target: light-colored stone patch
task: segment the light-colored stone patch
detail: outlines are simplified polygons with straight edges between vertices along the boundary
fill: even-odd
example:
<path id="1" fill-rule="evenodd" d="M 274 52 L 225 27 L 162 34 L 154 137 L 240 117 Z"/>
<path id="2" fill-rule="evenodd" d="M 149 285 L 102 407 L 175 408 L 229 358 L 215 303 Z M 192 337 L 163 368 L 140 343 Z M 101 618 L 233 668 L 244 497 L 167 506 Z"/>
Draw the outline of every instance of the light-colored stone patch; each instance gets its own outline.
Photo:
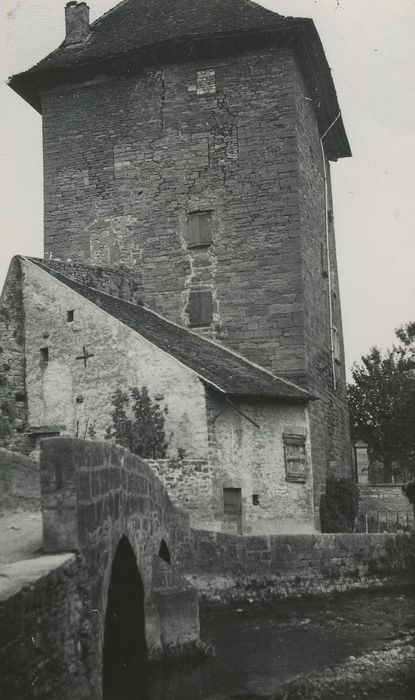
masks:
<path id="1" fill-rule="evenodd" d="M 196 70 L 196 91 L 197 95 L 216 94 L 216 77 L 214 69 Z"/>

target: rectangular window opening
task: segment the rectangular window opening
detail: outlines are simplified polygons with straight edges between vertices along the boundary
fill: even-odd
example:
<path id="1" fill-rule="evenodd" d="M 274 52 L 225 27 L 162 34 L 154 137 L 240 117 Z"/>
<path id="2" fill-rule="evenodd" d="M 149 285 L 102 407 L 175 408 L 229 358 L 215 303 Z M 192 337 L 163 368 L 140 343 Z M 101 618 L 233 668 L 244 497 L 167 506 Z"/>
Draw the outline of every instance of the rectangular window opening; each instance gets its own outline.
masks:
<path id="1" fill-rule="evenodd" d="M 44 347 L 40 349 L 40 353 L 42 362 L 47 363 L 49 362 L 49 349 L 48 347 Z"/>
<path id="2" fill-rule="evenodd" d="M 285 460 L 286 480 L 289 481 L 302 482 L 306 481 L 307 475 L 306 437 L 304 435 L 284 434 L 284 448 Z"/>
<path id="3" fill-rule="evenodd" d="M 188 247 L 190 248 L 208 246 L 212 244 L 212 211 L 196 211 L 188 214 L 187 224 L 188 226 Z"/>
<path id="4" fill-rule="evenodd" d="M 191 327 L 200 327 L 209 326 L 212 321 L 212 295 L 211 291 L 198 290 L 190 292 L 189 297 L 189 318 Z"/>
<path id="5" fill-rule="evenodd" d="M 259 506 L 259 495 L 257 494 L 253 494 L 252 497 L 252 505 L 255 506 Z"/>
<path id="6" fill-rule="evenodd" d="M 74 310 L 68 310 L 67 313 L 67 322 L 69 323 L 74 321 Z"/>

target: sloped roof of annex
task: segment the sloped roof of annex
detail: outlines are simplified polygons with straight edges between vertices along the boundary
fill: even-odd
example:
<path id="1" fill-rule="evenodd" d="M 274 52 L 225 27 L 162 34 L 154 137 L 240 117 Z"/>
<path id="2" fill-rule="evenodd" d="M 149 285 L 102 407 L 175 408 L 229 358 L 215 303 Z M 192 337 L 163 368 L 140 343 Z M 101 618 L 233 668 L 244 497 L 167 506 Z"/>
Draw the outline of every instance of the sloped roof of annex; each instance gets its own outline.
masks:
<path id="1" fill-rule="evenodd" d="M 49 266 L 46 261 L 30 257 L 23 258 L 36 265 L 84 298 L 128 327 L 196 373 L 202 382 L 224 395 L 257 399 L 271 399 L 286 402 L 307 402 L 316 398 L 308 392 L 295 384 L 275 375 L 220 344 L 197 334 L 168 320 L 145 306 L 132 303 L 79 283 L 56 270 L 56 266 Z"/>

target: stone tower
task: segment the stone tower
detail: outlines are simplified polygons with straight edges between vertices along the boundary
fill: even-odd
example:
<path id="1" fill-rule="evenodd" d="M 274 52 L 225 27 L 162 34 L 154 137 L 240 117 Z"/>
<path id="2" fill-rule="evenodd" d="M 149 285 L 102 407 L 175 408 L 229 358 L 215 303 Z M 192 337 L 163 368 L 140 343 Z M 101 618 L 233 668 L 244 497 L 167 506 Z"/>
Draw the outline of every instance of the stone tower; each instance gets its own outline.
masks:
<path id="1" fill-rule="evenodd" d="M 211 336 L 260 365 L 305 387 L 318 398 L 310 410 L 316 504 L 328 474 L 351 475 L 351 454 L 345 386 L 344 359 L 330 181 L 330 160 L 351 156 L 329 67 L 312 20 L 281 17 L 248 0 L 126 0 L 90 26 L 86 3 L 68 2 L 66 9 L 66 38 L 60 47 L 32 69 L 11 79 L 10 85 L 43 115 L 45 198 L 45 258 L 133 269 L 145 292 L 145 303 L 170 319 Z"/>

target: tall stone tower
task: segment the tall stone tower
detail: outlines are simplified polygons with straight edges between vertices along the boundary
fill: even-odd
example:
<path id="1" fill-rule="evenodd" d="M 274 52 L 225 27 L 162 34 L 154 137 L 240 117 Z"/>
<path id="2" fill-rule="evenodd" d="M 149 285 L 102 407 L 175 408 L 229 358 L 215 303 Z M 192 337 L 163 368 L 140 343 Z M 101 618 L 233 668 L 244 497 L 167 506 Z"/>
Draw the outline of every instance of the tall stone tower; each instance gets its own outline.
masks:
<path id="1" fill-rule="evenodd" d="M 66 38 L 60 47 L 32 69 L 11 79 L 10 85 L 43 115 L 45 191 L 45 257 L 91 264 L 132 268 L 145 291 L 145 303 L 174 321 L 211 336 L 264 367 L 302 385 L 318 398 L 310 410 L 316 504 L 327 474 L 351 475 L 351 455 L 345 385 L 343 344 L 330 181 L 330 160 L 351 156 L 329 67 L 312 20 L 281 17 L 248 0 L 126 0 L 90 26 L 86 3 L 69 2 L 66 7 Z"/>

